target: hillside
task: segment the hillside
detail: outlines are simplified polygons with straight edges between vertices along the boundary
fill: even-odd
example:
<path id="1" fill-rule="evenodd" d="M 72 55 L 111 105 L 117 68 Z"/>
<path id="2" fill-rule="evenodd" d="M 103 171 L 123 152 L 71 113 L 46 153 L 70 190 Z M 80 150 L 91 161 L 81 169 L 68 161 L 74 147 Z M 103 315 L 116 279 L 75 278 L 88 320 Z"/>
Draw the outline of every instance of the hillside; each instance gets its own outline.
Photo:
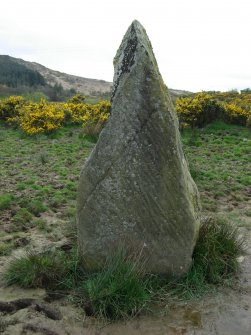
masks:
<path id="1" fill-rule="evenodd" d="M 45 86 L 45 80 L 43 76 L 39 72 L 34 69 L 29 69 L 28 67 L 21 63 L 16 62 L 15 59 L 8 56 L 0 56 L 0 84 L 5 85 L 9 87 L 28 86 Z"/>
<path id="2" fill-rule="evenodd" d="M 40 85 L 54 87 L 55 85 L 62 87 L 65 91 L 69 90 L 78 92 L 87 95 L 98 95 L 110 92 L 112 84 L 103 80 L 90 79 L 67 74 L 57 71 L 52 70 L 40 64 L 34 62 L 30 62 L 20 59 L 4 55 L 0 55 L 0 84 L 5 85 L 8 87 L 13 87 L 17 88 L 21 86 L 32 87 Z M 33 78 L 36 78 L 35 83 Z"/>
<path id="3" fill-rule="evenodd" d="M 97 97 L 102 96 L 108 100 L 112 85 L 112 83 L 107 81 L 87 78 L 68 74 L 53 70 L 34 62 L 30 62 L 17 58 L 12 57 L 5 55 L 0 55 L 0 95 L 5 96 L 13 94 L 23 94 L 38 91 L 42 92 L 52 100 L 63 100 L 77 92 L 87 96 L 92 96 Z M 171 95 L 174 100 L 178 97 L 182 96 L 186 96 L 192 93 L 184 90 L 169 89 Z"/>
<path id="4" fill-rule="evenodd" d="M 112 84 L 103 80 L 91 79 L 72 75 L 53 70 L 50 69 L 40 64 L 33 62 L 28 62 L 21 59 L 15 58 L 16 62 L 25 66 L 29 69 L 39 72 L 45 80 L 48 85 L 54 86 L 55 84 L 60 85 L 66 90 L 74 89 L 74 90 L 85 95 L 98 95 L 101 93 L 105 93 L 110 92 Z"/>

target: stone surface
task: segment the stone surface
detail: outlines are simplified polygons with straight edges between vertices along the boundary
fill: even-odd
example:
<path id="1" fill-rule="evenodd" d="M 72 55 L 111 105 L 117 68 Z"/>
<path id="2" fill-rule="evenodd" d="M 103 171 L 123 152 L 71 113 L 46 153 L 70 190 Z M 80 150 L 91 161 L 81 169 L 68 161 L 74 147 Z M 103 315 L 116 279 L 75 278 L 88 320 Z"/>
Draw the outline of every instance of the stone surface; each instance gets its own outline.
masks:
<path id="1" fill-rule="evenodd" d="M 134 21 L 129 28 L 114 59 L 115 72 L 113 85 L 111 117 L 100 135 L 98 142 L 81 171 L 77 205 L 78 237 L 80 253 L 87 269 L 94 270 L 98 268 L 106 256 L 115 248 L 121 244 L 140 251 L 146 257 L 147 270 L 154 273 L 179 276 L 185 273 L 191 265 L 191 258 L 199 227 L 199 198 L 197 188 L 191 177 L 182 149 L 177 119 L 166 87 L 163 82 L 153 53 L 151 44 L 144 29 L 138 21 Z"/>

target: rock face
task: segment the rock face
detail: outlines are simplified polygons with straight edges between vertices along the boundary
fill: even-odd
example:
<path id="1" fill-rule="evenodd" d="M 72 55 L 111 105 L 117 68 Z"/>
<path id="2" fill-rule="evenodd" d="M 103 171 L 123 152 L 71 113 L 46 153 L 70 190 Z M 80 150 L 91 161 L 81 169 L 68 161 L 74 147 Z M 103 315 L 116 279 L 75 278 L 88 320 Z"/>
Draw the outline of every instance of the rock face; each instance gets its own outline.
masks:
<path id="1" fill-rule="evenodd" d="M 191 177 L 182 149 L 177 119 L 166 87 L 159 72 L 150 42 L 142 25 L 135 20 L 129 28 L 114 59 L 115 72 L 113 85 L 111 117 L 101 133 L 97 144 L 81 172 L 77 204 L 78 238 L 80 252 L 86 268 L 90 270 L 96 270 L 108 254 L 120 244 L 139 250 L 147 259 L 147 270 L 152 273 L 179 276 L 185 273 L 191 265 L 191 258 L 199 227 L 199 198 L 197 188 Z"/>

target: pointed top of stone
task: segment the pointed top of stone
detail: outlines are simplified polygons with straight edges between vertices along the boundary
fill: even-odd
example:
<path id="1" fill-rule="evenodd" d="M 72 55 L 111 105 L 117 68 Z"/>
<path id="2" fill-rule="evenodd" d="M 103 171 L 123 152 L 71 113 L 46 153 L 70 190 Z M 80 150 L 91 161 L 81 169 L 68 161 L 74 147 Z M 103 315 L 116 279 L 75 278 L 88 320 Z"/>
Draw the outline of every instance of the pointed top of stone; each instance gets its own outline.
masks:
<path id="1" fill-rule="evenodd" d="M 130 31 L 134 29 L 138 36 L 139 37 L 141 36 L 139 35 L 143 35 L 142 34 L 147 36 L 145 29 L 141 23 L 137 20 L 133 20 L 133 21 L 130 26 L 129 25 L 128 31 Z"/>
<path id="2" fill-rule="evenodd" d="M 129 27 L 123 39 L 114 59 L 114 69 L 113 90 L 111 100 L 112 102 L 117 92 L 118 87 L 122 81 L 123 77 L 126 77 L 126 74 L 129 74 L 138 63 L 144 63 L 154 67 L 159 74 L 159 72 L 156 60 L 153 52 L 151 43 L 147 35 L 146 31 L 139 21 L 134 20 Z"/>

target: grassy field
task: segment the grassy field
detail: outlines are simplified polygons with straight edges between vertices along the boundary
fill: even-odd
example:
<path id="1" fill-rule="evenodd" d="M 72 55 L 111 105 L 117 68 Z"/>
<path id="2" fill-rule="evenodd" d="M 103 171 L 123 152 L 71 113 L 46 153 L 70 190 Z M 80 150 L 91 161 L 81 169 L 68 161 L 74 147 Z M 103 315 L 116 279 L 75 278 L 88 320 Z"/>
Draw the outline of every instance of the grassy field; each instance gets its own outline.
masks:
<path id="1" fill-rule="evenodd" d="M 237 211 L 239 216 L 250 216 L 251 186 L 251 133 L 247 128 L 221 123 L 215 123 L 206 128 L 199 130 L 185 130 L 182 135 L 184 145 L 184 149 L 189 163 L 191 173 L 197 185 L 201 195 L 203 210 L 215 213 L 224 212 L 228 215 Z"/>
<path id="2" fill-rule="evenodd" d="M 0 156 L 1 163 L 0 176 L 0 204 L 1 218 L 0 233 L 1 239 L 5 241 L 7 234 L 21 235 L 30 234 L 32 229 L 45 231 L 49 236 L 55 234 L 54 225 L 59 231 L 61 223 L 74 223 L 75 215 L 75 204 L 77 184 L 81 167 L 94 145 L 85 138 L 81 128 L 64 128 L 49 136 L 28 137 L 16 130 L 6 128 L 1 124 L 0 133 L 0 143 L 1 147 Z M 251 133 L 247 128 L 227 125 L 222 123 L 216 123 L 201 130 L 183 130 L 182 135 L 184 150 L 188 160 L 191 173 L 199 189 L 204 212 L 224 214 L 238 225 L 246 224 L 246 218 L 251 216 L 250 206 L 251 196 Z M 0 254 L 8 254 L 12 248 L 16 248 L 14 241 L 9 238 L 8 242 L 1 242 Z"/>
<path id="3" fill-rule="evenodd" d="M 11 257 L 20 255 L 24 250 L 41 251 L 49 247 L 54 247 L 63 251 L 67 250 L 75 233 L 76 193 L 79 174 L 82 166 L 95 144 L 85 137 L 80 127 L 72 127 L 62 128 L 50 136 L 42 135 L 35 137 L 28 137 L 17 130 L 9 129 L 0 124 L 0 158 L 1 162 L 0 177 L 0 273 L 4 271 L 5 266 Z M 215 215 L 225 218 L 236 226 L 251 230 L 251 131 L 244 127 L 229 125 L 217 122 L 203 129 L 187 129 L 182 131 L 182 139 L 185 153 L 189 163 L 191 173 L 200 191 L 204 217 Z M 51 262 L 51 254 L 46 254 L 47 269 L 53 268 L 55 263 Z M 32 253 L 25 266 L 30 266 L 29 260 L 34 258 Z M 88 291 L 92 287 L 87 281 Z M 35 257 L 35 261 L 39 264 L 40 259 Z"/>

